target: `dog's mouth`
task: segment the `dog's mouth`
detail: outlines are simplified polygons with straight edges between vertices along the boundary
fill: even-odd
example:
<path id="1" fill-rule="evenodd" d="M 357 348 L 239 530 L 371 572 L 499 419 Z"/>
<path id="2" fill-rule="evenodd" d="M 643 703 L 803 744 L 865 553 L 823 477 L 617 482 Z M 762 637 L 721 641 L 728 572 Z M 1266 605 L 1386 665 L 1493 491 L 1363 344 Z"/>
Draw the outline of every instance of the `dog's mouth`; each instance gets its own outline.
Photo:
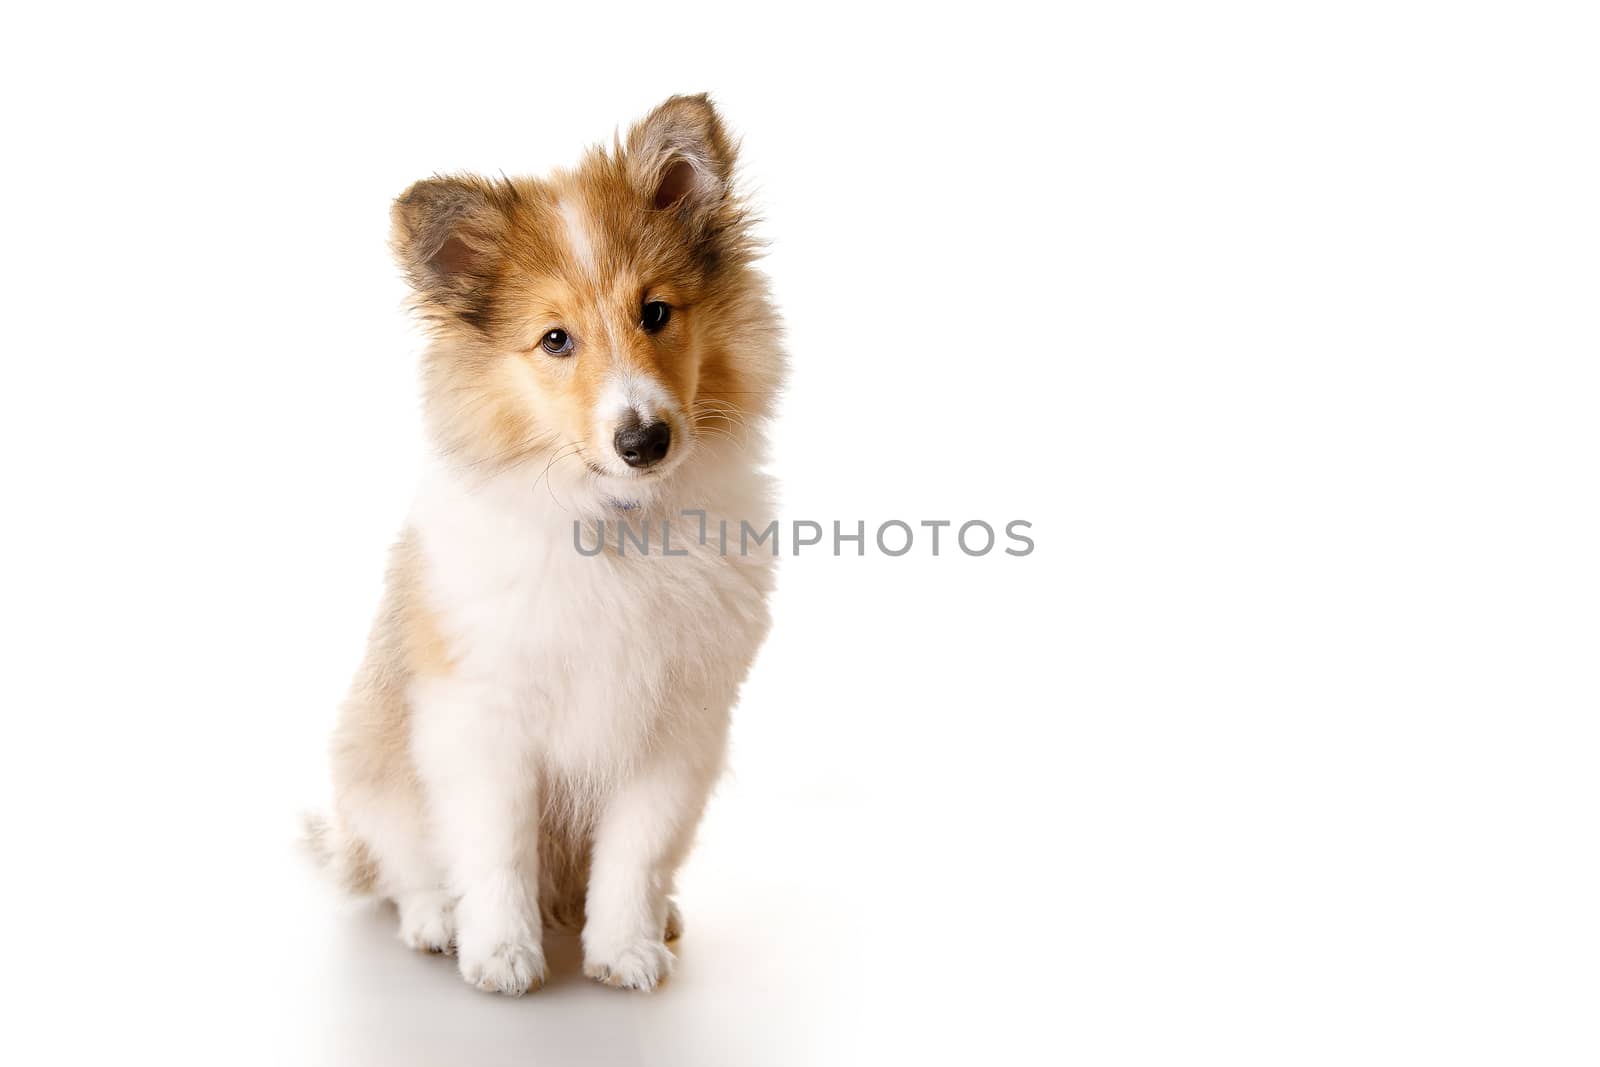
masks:
<path id="1" fill-rule="evenodd" d="M 596 486 L 603 495 L 606 503 L 613 510 L 623 512 L 635 511 L 656 492 L 656 486 L 651 484 L 647 486 L 640 483 L 657 483 L 670 471 L 659 468 L 620 472 L 608 469 L 584 455 L 583 461 Z"/>
<path id="2" fill-rule="evenodd" d="M 591 473 L 598 477 L 624 481 L 639 481 L 656 479 L 668 472 L 664 470 L 655 468 L 637 471 L 626 471 L 620 472 L 606 469 L 593 461 L 585 458 L 584 462 Z"/>

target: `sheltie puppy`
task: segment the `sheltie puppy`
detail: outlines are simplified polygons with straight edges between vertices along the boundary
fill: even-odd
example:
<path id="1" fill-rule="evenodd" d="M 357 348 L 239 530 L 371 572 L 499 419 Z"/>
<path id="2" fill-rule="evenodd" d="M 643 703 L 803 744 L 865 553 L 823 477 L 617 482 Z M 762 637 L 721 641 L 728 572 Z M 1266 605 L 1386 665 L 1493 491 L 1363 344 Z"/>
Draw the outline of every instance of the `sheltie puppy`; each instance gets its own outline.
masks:
<path id="1" fill-rule="evenodd" d="M 581 931 L 585 974 L 612 986 L 650 991 L 671 971 L 680 924 L 673 883 L 724 759 L 731 707 L 767 629 L 773 553 L 728 551 L 707 530 L 773 521 L 763 433 L 785 361 L 746 206 L 734 187 L 736 147 L 706 96 L 671 97 L 627 133 L 547 178 L 438 177 L 413 184 L 392 206 L 392 245 L 432 336 L 422 362 L 424 420 L 430 447 L 410 514 L 392 554 L 383 602 L 332 741 L 333 810 L 307 826 L 312 846 L 348 889 L 393 900 L 404 944 L 456 955 L 463 979 L 481 989 L 519 996 L 545 981 L 542 927 Z M 591 556 L 597 527 L 630 529 Z"/>

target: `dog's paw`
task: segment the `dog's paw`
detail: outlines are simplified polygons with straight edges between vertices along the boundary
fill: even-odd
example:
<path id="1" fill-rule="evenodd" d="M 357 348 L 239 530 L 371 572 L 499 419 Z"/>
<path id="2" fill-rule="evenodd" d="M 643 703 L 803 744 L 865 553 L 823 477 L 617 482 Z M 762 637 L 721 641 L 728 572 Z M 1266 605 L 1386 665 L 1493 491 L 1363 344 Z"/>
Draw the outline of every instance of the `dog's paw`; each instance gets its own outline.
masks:
<path id="1" fill-rule="evenodd" d="M 667 904 L 667 912 L 664 927 L 663 940 L 669 943 L 677 940 L 682 936 L 683 928 L 683 922 L 681 913 L 674 900 L 668 899 Z"/>
<path id="2" fill-rule="evenodd" d="M 464 980 L 482 990 L 516 996 L 539 989 L 546 978 L 546 965 L 542 948 L 532 941 L 509 941 L 495 945 L 486 951 L 469 951 L 465 946 L 460 949 L 459 969 Z"/>
<path id="3" fill-rule="evenodd" d="M 396 902 L 399 913 L 399 935 L 402 942 L 410 948 L 421 951 L 449 954 L 454 951 L 455 927 L 454 900 L 444 893 L 431 892 L 405 895 Z"/>
<path id="4" fill-rule="evenodd" d="M 611 987 L 649 991 L 670 975 L 675 957 L 663 941 L 641 939 L 625 946 L 619 952 L 587 954 L 583 972 L 589 977 Z"/>

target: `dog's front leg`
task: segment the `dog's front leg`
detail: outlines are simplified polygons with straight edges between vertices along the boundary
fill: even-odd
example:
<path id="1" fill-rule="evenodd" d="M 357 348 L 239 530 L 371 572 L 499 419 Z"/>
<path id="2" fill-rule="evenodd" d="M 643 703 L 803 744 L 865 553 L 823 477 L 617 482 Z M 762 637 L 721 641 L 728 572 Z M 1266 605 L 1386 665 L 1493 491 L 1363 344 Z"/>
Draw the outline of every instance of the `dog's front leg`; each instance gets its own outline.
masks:
<path id="1" fill-rule="evenodd" d="M 595 836 L 583 934 L 585 975 L 621 988 L 650 990 L 670 973 L 674 957 L 665 944 L 670 904 L 667 896 L 677 867 L 688 848 L 718 768 L 705 761 L 659 754 L 614 793 L 602 811 Z"/>
<path id="2" fill-rule="evenodd" d="M 506 703 L 466 685 L 435 681 L 416 695 L 417 730 L 413 744 L 418 769 L 425 783 L 433 833 L 440 853 L 447 859 L 451 891 L 460 898 L 455 909 L 458 963 L 463 979 L 481 989 L 516 996 L 541 986 L 546 976 L 538 903 L 538 783 L 531 754 L 520 736 Z"/>

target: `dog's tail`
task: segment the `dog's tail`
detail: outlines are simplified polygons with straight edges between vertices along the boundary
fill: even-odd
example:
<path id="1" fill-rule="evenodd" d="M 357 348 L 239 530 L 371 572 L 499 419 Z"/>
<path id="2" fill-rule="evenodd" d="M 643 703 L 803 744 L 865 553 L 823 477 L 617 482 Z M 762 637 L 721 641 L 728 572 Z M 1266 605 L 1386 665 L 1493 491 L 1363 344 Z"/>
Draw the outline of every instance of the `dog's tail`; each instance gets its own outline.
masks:
<path id="1" fill-rule="evenodd" d="M 358 896 L 374 895 L 378 881 L 376 865 L 364 842 L 344 830 L 335 819 L 314 811 L 302 812 L 300 843 L 317 867 L 347 893 Z"/>

